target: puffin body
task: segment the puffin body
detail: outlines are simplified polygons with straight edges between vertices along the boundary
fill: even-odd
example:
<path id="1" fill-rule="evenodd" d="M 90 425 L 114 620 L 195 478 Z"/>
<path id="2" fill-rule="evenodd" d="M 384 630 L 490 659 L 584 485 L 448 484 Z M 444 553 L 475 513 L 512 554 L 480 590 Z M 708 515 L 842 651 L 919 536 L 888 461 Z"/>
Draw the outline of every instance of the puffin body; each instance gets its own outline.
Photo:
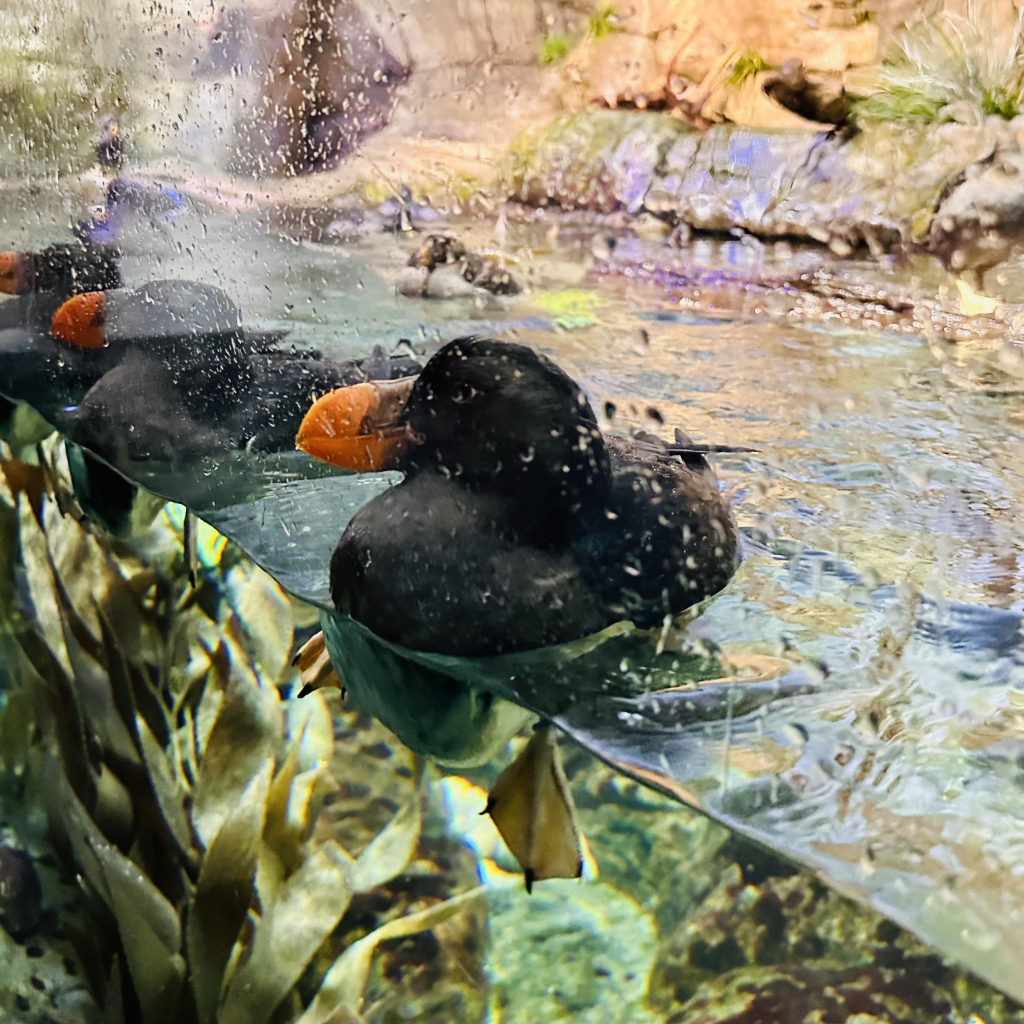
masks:
<path id="1" fill-rule="evenodd" d="M 44 417 L 69 404 L 75 404 L 103 372 L 95 353 L 68 346 L 50 335 L 52 319 L 65 302 L 81 294 L 100 289 L 118 288 L 121 284 L 118 251 L 112 247 L 69 244 L 55 244 L 36 252 L 0 252 L 0 292 L 12 297 L 0 300 L 0 391 L 11 401 L 29 400 Z"/>
<path id="2" fill-rule="evenodd" d="M 408 440 L 396 461 L 407 477 L 360 510 L 346 530 L 331 561 L 331 592 L 335 605 L 381 637 L 414 650 L 473 657 L 510 653 L 574 641 L 624 619 L 643 629 L 653 628 L 723 588 L 738 565 L 737 531 L 703 454 L 644 435 L 637 439 L 602 436 L 591 408 L 579 387 L 550 361 L 523 346 L 466 338 L 437 352 L 413 386 L 398 421 Z"/>
<path id="3" fill-rule="evenodd" d="M 79 292 L 118 288 L 121 283 L 118 252 L 113 247 L 69 244 L 55 244 L 37 252 L 0 252 L 0 292 L 18 295 L 46 292 L 52 294 L 58 303 Z"/>
<path id="4" fill-rule="evenodd" d="M 0 288 L 19 293 L 0 307 L 0 326 L 10 325 L 10 333 L 0 333 L 0 390 L 14 401 L 27 401 L 57 423 L 76 448 L 70 459 L 77 492 L 89 516 L 119 535 L 157 508 L 148 500 L 140 517 L 132 511 L 138 504 L 139 490 L 94 456 L 124 469 L 129 462 L 152 461 L 185 468 L 199 459 L 241 448 L 272 453 L 293 450 L 295 433 L 312 399 L 334 388 L 418 372 L 421 364 L 406 356 L 375 351 L 368 359 L 345 361 L 325 359 L 320 352 L 280 346 L 284 332 L 252 330 L 244 325 L 239 308 L 223 290 L 198 281 L 156 280 L 134 290 L 121 287 L 116 250 L 97 246 L 58 245 L 36 253 L 0 253 Z M 14 422 L 13 405 L 0 408 L 0 429 Z"/>

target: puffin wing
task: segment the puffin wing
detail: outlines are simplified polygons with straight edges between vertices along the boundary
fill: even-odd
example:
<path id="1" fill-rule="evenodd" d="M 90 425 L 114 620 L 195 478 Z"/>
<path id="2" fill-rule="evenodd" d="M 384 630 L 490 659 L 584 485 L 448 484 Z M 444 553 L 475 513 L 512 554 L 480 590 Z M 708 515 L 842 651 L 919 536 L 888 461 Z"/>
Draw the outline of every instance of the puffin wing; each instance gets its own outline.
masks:
<path id="1" fill-rule="evenodd" d="M 642 628 L 653 628 L 723 589 L 739 562 L 738 533 L 713 471 L 701 452 L 684 459 L 662 442 L 656 445 L 645 436 L 635 440 L 612 436 L 606 438 L 612 481 L 609 509 L 591 517 L 590 525 L 574 542 L 574 550 L 588 580 L 616 618 L 628 618 Z"/>
<path id="2" fill-rule="evenodd" d="M 610 623 L 570 550 L 542 549 L 523 544 L 504 530 L 501 501 L 446 486 L 432 474 L 421 474 L 381 494 L 357 513 L 343 536 L 331 565 L 331 587 L 335 603 L 383 638 L 412 649 L 450 655 L 477 657 L 545 647 L 590 635 Z"/>

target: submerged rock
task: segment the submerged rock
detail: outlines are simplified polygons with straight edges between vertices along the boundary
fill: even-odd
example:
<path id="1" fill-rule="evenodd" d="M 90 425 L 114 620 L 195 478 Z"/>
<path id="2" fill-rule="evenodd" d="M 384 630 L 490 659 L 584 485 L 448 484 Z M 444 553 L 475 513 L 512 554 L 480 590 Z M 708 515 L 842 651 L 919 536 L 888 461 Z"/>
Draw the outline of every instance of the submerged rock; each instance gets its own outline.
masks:
<path id="1" fill-rule="evenodd" d="M 1009 1005 L 1001 1008 L 1009 1015 L 961 1017 L 947 993 L 928 974 L 896 973 L 880 967 L 853 967 L 837 968 L 813 962 L 764 967 L 758 966 L 730 971 L 706 984 L 678 1013 L 667 1018 L 669 1024 L 704 1024 L 712 1020 L 719 1024 L 762 1024 L 784 1020 L 792 1024 L 854 1024 L 940 1024 L 960 1020 L 998 1020 L 1006 1024 L 1023 1019 Z"/>
<path id="2" fill-rule="evenodd" d="M 31 858 L 25 851 L 4 844 L 0 849 L 0 925 L 16 939 L 22 939 L 32 934 L 38 927 L 42 913 L 42 887 Z"/>
<path id="3" fill-rule="evenodd" d="M 657 950 L 642 1010 L 657 1019 L 689 1024 L 728 1021 L 739 1024 L 857 1020 L 938 1024 L 975 1019 L 1024 1024 L 1024 1010 L 1016 1002 L 976 979 L 878 913 L 848 900 L 783 858 L 620 776 L 579 751 L 567 752 L 566 769 L 602 882 L 626 893 L 651 914 L 657 933 Z"/>
<path id="4" fill-rule="evenodd" d="M 91 994 L 71 945 L 65 940 L 55 940 L 49 937 L 22 944 L 18 943 L 4 930 L 0 928 L 0 1016 L 4 1021 L 19 1024 L 101 1024 L 111 1018 L 102 1014 Z"/>
<path id="5" fill-rule="evenodd" d="M 656 947 L 655 930 L 650 915 L 631 898 L 603 883 L 582 884 L 552 879 L 531 896 L 517 887 L 496 891 L 491 899 L 492 1020 L 541 1021 L 569 1020 L 597 1024 L 609 1021 L 645 1022 L 658 1020 L 643 1004 Z"/>
<path id="6" fill-rule="evenodd" d="M 523 287 L 499 257 L 490 255 L 483 256 L 467 250 L 461 241 L 449 235 L 431 234 L 411 256 L 406 266 L 396 278 L 395 287 L 398 293 L 407 297 L 446 299 L 472 296 L 482 291 L 497 295 L 516 295 Z"/>
<path id="7" fill-rule="evenodd" d="M 0 776 L 0 990 L 0 1019 L 21 1024 L 99 1024 L 104 1019 L 90 986 L 86 965 L 96 952 L 86 919 L 87 898 L 75 878 L 61 867 L 45 834 L 45 819 L 27 798 L 24 786 L 6 773 Z M 0 752 L 0 762 L 8 766 L 19 745 L 17 735 L 7 729 Z"/>

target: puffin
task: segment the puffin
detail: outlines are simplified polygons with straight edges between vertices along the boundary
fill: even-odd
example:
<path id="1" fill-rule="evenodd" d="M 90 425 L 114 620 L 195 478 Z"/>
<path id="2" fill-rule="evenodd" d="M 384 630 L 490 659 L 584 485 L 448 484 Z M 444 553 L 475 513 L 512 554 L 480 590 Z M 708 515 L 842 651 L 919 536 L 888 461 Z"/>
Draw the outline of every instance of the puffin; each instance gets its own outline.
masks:
<path id="1" fill-rule="evenodd" d="M 420 362 L 402 351 L 390 356 L 379 347 L 365 360 L 331 360 L 315 349 L 280 346 L 286 332 L 255 330 L 243 325 L 241 312 L 224 290 L 196 281 L 159 279 L 136 289 L 118 289 L 78 294 L 63 304 L 53 316 L 49 334 L 70 348 L 96 356 L 104 371 L 78 404 L 70 432 L 75 440 L 114 459 L 176 461 L 236 448 L 267 452 L 293 450 L 295 432 L 312 398 L 331 390 L 378 377 L 386 380 L 420 371 Z"/>
<path id="2" fill-rule="evenodd" d="M 44 419 L 65 405 L 76 401 L 98 377 L 95 368 L 48 335 L 53 315 L 67 299 L 83 291 L 117 288 L 121 285 L 119 254 L 114 247 L 58 243 L 36 251 L 0 251 L 0 294 L 9 297 L 0 299 L 0 389 L 5 397 L 0 415 L 0 433 L 16 447 L 40 440 L 40 428 L 45 427 L 37 414 L 30 417 L 33 427 L 25 433 L 24 401 L 30 401 Z"/>
<path id="3" fill-rule="evenodd" d="M 73 445 L 68 457 L 76 493 L 88 517 L 116 536 L 129 536 L 151 519 L 161 505 L 119 475 L 134 463 L 153 462 L 184 470 L 203 458 L 239 450 L 267 454 L 294 450 L 294 436 L 311 401 L 330 390 L 371 380 L 406 376 L 419 372 L 421 364 L 404 350 L 389 354 L 379 347 L 364 359 L 333 360 L 314 349 L 280 346 L 285 332 L 254 330 L 243 325 L 241 312 L 225 291 L 206 284 L 184 280 L 153 281 L 138 289 L 115 289 L 73 295 L 53 316 L 49 334 L 68 349 L 78 351 L 102 370 L 74 408 L 66 409 L 60 426 Z"/>
<path id="4" fill-rule="evenodd" d="M 445 764 L 462 766 L 489 762 L 524 723 L 522 710 L 497 694 L 466 684 L 460 660 L 522 656 L 582 640 L 623 622 L 639 630 L 663 630 L 675 617 L 724 589 L 740 562 L 737 528 L 707 457 L 714 452 L 751 450 L 695 444 L 680 430 L 672 444 L 645 432 L 632 437 L 604 434 L 584 390 L 550 359 L 523 345 L 470 336 L 447 344 L 432 356 L 418 375 L 391 381 L 374 381 L 328 392 L 310 407 L 295 438 L 298 449 L 350 472 L 399 471 L 403 478 L 368 503 L 349 521 L 329 565 L 333 609 L 322 614 L 322 634 L 313 637 L 296 655 L 306 691 L 340 681 L 363 709 L 375 715 L 412 749 Z M 581 841 L 551 726 L 543 719 L 522 752 L 497 780 L 486 809 L 523 868 L 528 888 L 542 878 L 579 876 Z"/>
<path id="5" fill-rule="evenodd" d="M 311 400 L 329 390 L 371 379 L 407 376 L 423 368 L 415 357 L 400 351 L 390 355 L 379 347 L 366 359 L 332 360 L 317 350 L 282 345 L 286 332 L 254 330 L 243 324 L 242 313 L 227 293 L 211 285 L 189 280 L 155 280 L 135 289 L 122 288 L 116 262 L 96 264 L 97 256 L 110 254 L 96 247 L 61 246 L 9 260 L 9 279 L 48 284 L 51 315 L 33 331 L 28 350 L 22 344 L 9 352 L 10 373 L 3 389 L 11 398 L 27 400 L 56 421 L 69 441 L 69 464 L 77 495 L 88 518 L 117 536 L 128 536 L 155 514 L 161 504 L 114 471 L 134 462 L 156 461 L 183 468 L 204 457 L 239 449 L 265 453 L 294 450 L 294 435 Z M 75 282 L 94 283 L 95 289 L 72 288 Z"/>
<path id="6" fill-rule="evenodd" d="M 0 304 L 0 368 L 3 393 L 12 400 L 30 400 L 44 416 L 62 418 L 64 411 L 79 404 L 87 392 L 131 353 L 161 358 L 183 377 L 189 374 L 204 380 L 208 393 L 234 393 L 238 367 L 248 356 L 272 350 L 285 332 L 255 332 L 243 328 L 238 308 L 222 290 L 196 281 L 154 281 L 137 290 L 122 287 L 116 251 L 108 247 L 60 245 L 35 253 L 0 253 L 0 271 L 6 271 L 3 280 L 18 297 Z"/>
<path id="7" fill-rule="evenodd" d="M 58 305 L 66 299 L 79 292 L 118 288 L 121 284 L 118 253 L 115 247 L 57 243 L 36 252 L 0 251 L 0 293 L 22 296 L 47 292 L 54 297 Z"/>

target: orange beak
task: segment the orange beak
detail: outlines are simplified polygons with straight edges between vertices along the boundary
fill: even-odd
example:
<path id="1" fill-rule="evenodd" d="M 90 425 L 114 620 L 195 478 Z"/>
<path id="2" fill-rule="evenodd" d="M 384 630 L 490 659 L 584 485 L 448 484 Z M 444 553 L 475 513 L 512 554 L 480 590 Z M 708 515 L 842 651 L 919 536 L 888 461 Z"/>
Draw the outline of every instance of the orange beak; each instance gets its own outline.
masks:
<path id="1" fill-rule="evenodd" d="M 408 446 L 421 440 L 409 427 L 398 422 L 416 378 L 408 377 L 393 381 L 373 381 L 333 390 L 317 400 L 305 415 L 296 437 L 296 447 L 312 457 L 354 472 L 370 472 L 396 468 Z"/>
<path id="2" fill-rule="evenodd" d="M 82 293 L 74 296 L 63 303 L 53 316 L 50 328 L 50 335 L 76 347 L 92 349 L 102 348 L 106 344 L 105 331 L 106 318 L 105 313 L 106 298 L 103 291 Z"/>
<path id="3" fill-rule="evenodd" d="M 11 294 L 21 294 L 25 289 L 25 274 L 27 257 L 23 254 L 13 251 L 2 251 L 0 255 L 0 293 Z"/>

